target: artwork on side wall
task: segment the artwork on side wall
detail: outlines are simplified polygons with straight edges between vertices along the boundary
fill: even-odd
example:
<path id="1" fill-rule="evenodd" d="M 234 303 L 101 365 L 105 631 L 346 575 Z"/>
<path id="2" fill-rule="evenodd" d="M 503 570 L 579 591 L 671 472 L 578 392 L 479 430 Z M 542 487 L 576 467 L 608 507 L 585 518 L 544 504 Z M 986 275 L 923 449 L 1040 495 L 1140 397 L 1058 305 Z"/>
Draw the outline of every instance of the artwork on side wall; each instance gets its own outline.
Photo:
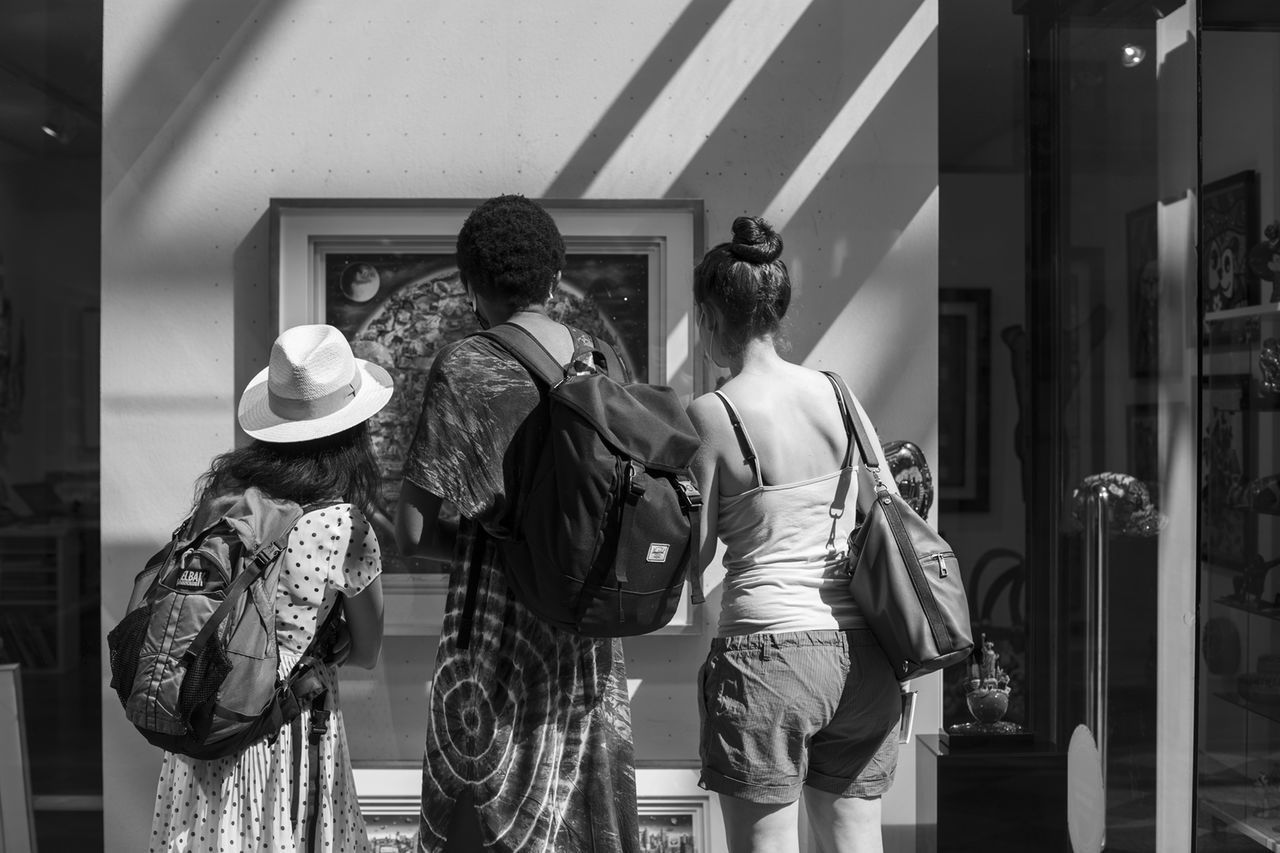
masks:
<path id="1" fill-rule="evenodd" d="M 1201 479 L 1200 483 L 1201 555 L 1206 562 L 1225 567 L 1243 567 L 1252 558 L 1254 543 L 1252 516 L 1242 505 L 1239 495 L 1245 483 L 1246 472 L 1254 470 L 1253 453 L 1254 440 L 1249 409 L 1251 378 L 1249 374 L 1205 375 L 1201 379 Z"/>
<path id="2" fill-rule="evenodd" d="M 1128 290 L 1129 324 L 1129 373 L 1136 378 L 1153 378 L 1157 376 L 1159 365 L 1159 277 L 1157 204 L 1151 203 L 1129 213 L 1126 218 L 1126 279 Z"/>
<path id="3" fill-rule="evenodd" d="M 1200 293 L 1203 312 L 1213 312 L 1259 304 L 1259 281 L 1250 270 L 1247 257 L 1247 249 L 1257 237 L 1259 224 L 1259 202 L 1257 172 L 1246 170 L 1204 185 L 1201 195 Z"/>
<path id="4" fill-rule="evenodd" d="M 1144 483 L 1155 501 L 1159 504 L 1158 461 L 1158 406 L 1154 403 L 1137 403 L 1128 406 L 1126 430 L 1128 462 L 1128 466 L 1125 470 Z"/>
<path id="5" fill-rule="evenodd" d="M 990 289 L 944 289 L 939 291 L 939 454 L 937 477 L 941 507 L 946 511 L 984 512 L 989 510 L 990 335 Z"/>
<path id="6" fill-rule="evenodd" d="M 374 519 L 383 558 L 388 634 L 437 634 L 442 616 L 447 564 L 398 554 L 391 525 L 408 448 L 415 432 L 428 373 L 439 350 L 479 329 L 453 257 L 457 233 L 469 212 L 483 200 L 386 200 L 276 199 L 271 204 L 272 270 L 277 328 L 323 321 L 346 333 L 356 355 L 385 367 L 397 384 L 392 402 L 369 423 L 383 476 L 378 517 Z M 557 222 L 566 244 L 566 263 L 549 308 L 554 317 L 613 343 L 637 379 L 672 386 L 687 396 L 702 389 L 706 376 L 694 354 L 696 324 L 692 322 L 692 267 L 702 251 L 704 206 L 699 200 L 573 201 L 540 201 Z M 687 596 L 667 632 L 696 632 Z"/>

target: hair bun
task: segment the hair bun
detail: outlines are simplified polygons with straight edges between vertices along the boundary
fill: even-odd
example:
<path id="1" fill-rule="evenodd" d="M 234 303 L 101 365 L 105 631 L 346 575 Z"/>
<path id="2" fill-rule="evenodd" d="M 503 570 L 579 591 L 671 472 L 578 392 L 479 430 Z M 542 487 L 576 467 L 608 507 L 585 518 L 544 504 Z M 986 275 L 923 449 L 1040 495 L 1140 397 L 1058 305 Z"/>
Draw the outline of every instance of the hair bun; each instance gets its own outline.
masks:
<path id="1" fill-rule="evenodd" d="M 729 249 L 736 258 L 753 263 L 771 263 L 780 257 L 783 247 L 782 239 L 765 220 L 759 217 L 742 216 L 735 219 L 732 228 L 734 237 Z"/>

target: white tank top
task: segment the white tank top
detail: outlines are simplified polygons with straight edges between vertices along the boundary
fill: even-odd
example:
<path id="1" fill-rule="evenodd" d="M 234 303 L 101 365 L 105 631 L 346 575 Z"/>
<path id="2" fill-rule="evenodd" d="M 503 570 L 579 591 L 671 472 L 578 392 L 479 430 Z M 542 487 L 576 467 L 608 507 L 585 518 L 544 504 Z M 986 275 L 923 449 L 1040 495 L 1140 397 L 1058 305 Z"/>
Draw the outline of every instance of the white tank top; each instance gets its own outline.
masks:
<path id="1" fill-rule="evenodd" d="M 716 532 L 726 546 L 724 565 L 726 570 L 718 636 L 866 627 L 865 620 L 849 592 L 844 555 L 856 515 L 858 479 L 853 454 L 847 454 L 845 466 L 828 474 L 798 482 L 764 486 L 754 447 L 733 404 L 721 392 L 716 392 L 725 405 L 753 472 L 756 486 L 741 494 L 721 497 Z M 849 478 L 843 513 L 834 518 L 832 510 L 843 477 Z"/>

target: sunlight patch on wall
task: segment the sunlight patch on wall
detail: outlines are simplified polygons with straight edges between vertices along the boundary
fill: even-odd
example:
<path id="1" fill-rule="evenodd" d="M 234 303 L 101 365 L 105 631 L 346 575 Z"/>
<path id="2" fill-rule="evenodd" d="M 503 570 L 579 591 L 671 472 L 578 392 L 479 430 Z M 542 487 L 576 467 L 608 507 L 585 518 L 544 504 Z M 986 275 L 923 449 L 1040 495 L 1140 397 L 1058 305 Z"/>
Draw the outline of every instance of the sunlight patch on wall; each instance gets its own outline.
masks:
<path id="1" fill-rule="evenodd" d="M 921 300 L 921 289 L 936 289 L 936 251 L 930 244 L 936 245 L 939 192 L 935 187 L 896 239 L 877 267 L 849 297 L 805 359 L 806 366 L 842 370 L 855 353 L 896 352 L 905 354 L 925 348 L 911 346 L 910 342 L 929 338 L 930 328 L 920 315 L 921 307 L 930 304 Z M 853 372 L 846 376 L 855 387 L 869 389 L 884 381 L 895 381 L 893 377 L 857 374 L 859 370 L 880 371 L 882 367 L 875 359 L 858 358 L 852 366 Z M 850 341 L 857 341 L 851 352 Z"/>
<path id="2" fill-rule="evenodd" d="M 812 193 L 876 107 L 937 29 L 938 19 L 937 0 L 925 0 L 889 46 L 829 125 L 801 163 L 794 170 L 783 187 L 765 209 L 763 215 L 779 230 L 785 230 L 792 216 Z"/>
<path id="3" fill-rule="evenodd" d="M 663 197 L 671 189 L 679 170 L 692 161 L 714 129 L 721 122 L 809 6 L 809 2 L 778 3 L 767 0 L 740 0 L 733 4 L 733 13 L 722 15 L 710 29 L 599 172 L 585 193 L 587 197 L 617 194 Z M 769 20 L 769 27 L 754 24 L 761 20 Z"/>

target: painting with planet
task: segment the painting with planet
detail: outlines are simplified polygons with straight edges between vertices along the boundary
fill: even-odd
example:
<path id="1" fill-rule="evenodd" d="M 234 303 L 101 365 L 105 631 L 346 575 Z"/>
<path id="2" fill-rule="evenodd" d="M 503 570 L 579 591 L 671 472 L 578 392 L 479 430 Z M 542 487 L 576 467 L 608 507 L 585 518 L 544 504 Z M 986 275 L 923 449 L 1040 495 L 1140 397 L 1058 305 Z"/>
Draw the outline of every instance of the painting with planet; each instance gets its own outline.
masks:
<path id="1" fill-rule="evenodd" d="M 452 254 L 411 252 L 330 252 L 325 254 L 325 321 L 343 331 L 357 356 L 387 368 L 398 388 L 390 404 L 369 422 L 383 477 L 380 510 L 385 519 L 391 519 L 399 496 L 401 473 L 417 421 L 427 376 L 435 357 L 444 346 L 479 330 Z M 550 313 L 557 319 L 612 343 L 639 381 L 649 380 L 650 278 L 649 257 L 641 253 L 569 253 Z M 403 556 L 396 551 L 389 523 L 376 523 L 385 572 L 447 572 L 447 565 Z"/>

